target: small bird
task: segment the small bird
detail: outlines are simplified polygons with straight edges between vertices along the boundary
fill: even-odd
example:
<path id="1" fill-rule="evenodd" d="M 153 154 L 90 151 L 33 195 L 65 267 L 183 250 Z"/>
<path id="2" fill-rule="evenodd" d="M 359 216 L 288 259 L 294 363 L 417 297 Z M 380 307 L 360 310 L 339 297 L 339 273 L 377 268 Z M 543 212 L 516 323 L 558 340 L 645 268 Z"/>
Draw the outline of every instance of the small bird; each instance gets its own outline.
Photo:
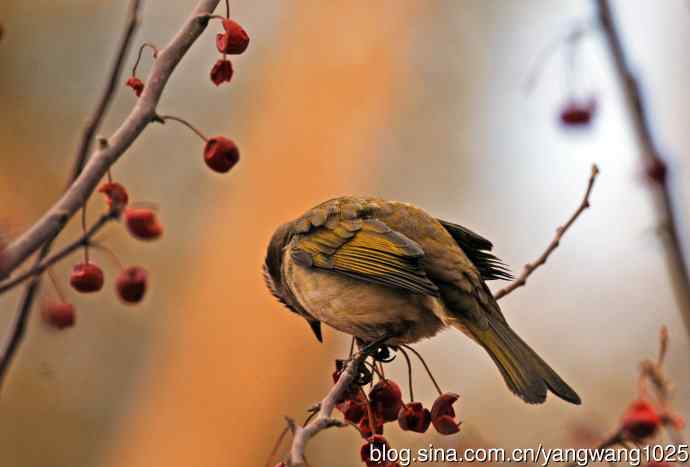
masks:
<path id="1" fill-rule="evenodd" d="M 490 241 L 462 226 L 438 219 L 411 204 L 368 197 L 347 196 L 329 200 L 311 209 L 300 217 L 279 227 L 271 239 L 263 269 L 267 285 L 274 296 L 291 310 L 306 319 L 318 340 L 322 342 L 321 323 L 353 336 L 365 343 L 382 342 L 391 346 L 413 343 L 433 336 L 448 326 L 458 329 L 485 349 L 499 369 L 509 389 L 528 403 L 544 403 L 548 391 L 571 403 L 580 404 L 580 397 L 509 326 L 485 281 L 512 278 L 503 263 L 489 252 L 493 248 Z"/>

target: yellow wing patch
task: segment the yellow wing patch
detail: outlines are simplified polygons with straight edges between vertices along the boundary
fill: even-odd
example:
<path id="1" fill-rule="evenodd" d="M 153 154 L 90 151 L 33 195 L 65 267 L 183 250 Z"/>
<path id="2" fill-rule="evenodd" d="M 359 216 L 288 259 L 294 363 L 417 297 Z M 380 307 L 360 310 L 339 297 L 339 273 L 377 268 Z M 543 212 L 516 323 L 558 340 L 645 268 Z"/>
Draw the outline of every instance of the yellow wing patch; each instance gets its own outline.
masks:
<path id="1" fill-rule="evenodd" d="M 293 259 L 300 265 L 325 269 L 359 279 L 420 294 L 437 296 L 439 292 L 437 287 L 427 276 L 423 267 L 424 252 L 419 245 L 405 236 L 392 230 L 381 221 L 374 219 L 342 219 L 334 215 L 319 227 L 312 227 L 309 231 L 297 236 L 293 251 Z"/>

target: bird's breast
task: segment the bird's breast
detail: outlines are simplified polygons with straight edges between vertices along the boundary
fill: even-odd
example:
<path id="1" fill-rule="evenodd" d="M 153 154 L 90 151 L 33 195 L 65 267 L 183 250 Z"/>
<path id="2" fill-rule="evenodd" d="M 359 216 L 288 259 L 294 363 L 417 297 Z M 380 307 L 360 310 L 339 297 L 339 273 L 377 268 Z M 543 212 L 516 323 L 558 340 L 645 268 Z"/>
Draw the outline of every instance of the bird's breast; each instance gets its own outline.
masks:
<path id="1" fill-rule="evenodd" d="M 312 315 L 324 323 L 342 332 L 370 341 L 389 335 L 398 336 L 388 342 L 391 344 L 411 343 L 434 335 L 446 325 L 438 318 L 446 314 L 444 304 L 436 297 L 416 294 L 350 277 L 338 272 L 312 268 L 297 264 L 293 261 L 288 247 L 284 253 L 283 264 L 283 273 L 285 282 L 302 306 Z"/>

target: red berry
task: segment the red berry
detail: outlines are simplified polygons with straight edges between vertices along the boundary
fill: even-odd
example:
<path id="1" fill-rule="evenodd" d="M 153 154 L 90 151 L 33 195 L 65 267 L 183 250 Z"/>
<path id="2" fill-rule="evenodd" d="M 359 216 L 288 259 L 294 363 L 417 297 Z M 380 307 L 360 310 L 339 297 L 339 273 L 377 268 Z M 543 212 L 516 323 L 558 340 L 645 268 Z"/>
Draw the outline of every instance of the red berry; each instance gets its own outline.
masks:
<path id="1" fill-rule="evenodd" d="M 95 292 L 99 291 L 103 287 L 104 279 L 103 271 L 95 264 L 90 262 L 83 262 L 75 265 L 70 276 L 70 283 L 75 290 L 86 293 Z"/>
<path id="2" fill-rule="evenodd" d="M 144 84 L 140 79 L 135 76 L 131 76 L 127 81 L 125 85 L 133 89 L 137 97 L 139 97 L 143 91 L 144 89 Z"/>
<path id="3" fill-rule="evenodd" d="M 362 445 L 360 452 L 361 460 L 369 467 L 382 467 L 386 465 L 386 462 L 381 458 L 383 457 L 382 452 L 389 447 L 387 440 L 381 435 L 373 435 L 368 438 L 366 444 Z M 378 451 L 376 456 L 372 456 L 372 448 Z M 374 457 L 379 460 L 375 461 L 371 458 Z"/>
<path id="4" fill-rule="evenodd" d="M 378 382 L 372 389 L 369 394 L 369 398 L 372 409 L 378 418 L 382 418 L 386 422 L 397 420 L 399 412 L 403 405 L 400 387 L 394 381 L 386 379 Z"/>
<path id="5" fill-rule="evenodd" d="M 62 329 L 73 326 L 76 320 L 75 309 L 72 304 L 63 302 L 50 302 L 43 304 L 41 315 L 43 321 L 50 325 L 59 329 Z"/>
<path id="6" fill-rule="evenodd" d="M 116 290 L 121 300 L 127 303 L 137 303 L 142 300 L 146 290 L 147 284 L 147 272 L 141 267 L 132 266 L 121 271 L 116 280 Z"/>
<path id="7" fill-rule="evenodd" d="M 161 236 L 163 231 L 163 226 L 159 223 L 155 214 L 152 210 L 144 208 L 130 208 L 125 209 L 125 220 L 128 230 L 134 237 L 145 240 L 150 240 L 155 239 Z"/>
<path id="8" fill-rule="evenodd" d="M 122 210 L 127 204 L 129 199 L 128 194 L 123 185 L 115 182 L 105 182 L 98 188 L 98 192 L 105 194 L 109 208 L 112 210 Z"/>
<path id="9" fill-rule="evenodd" d="M 221 136 L 217 136 L 207 140 L 204 150 L 204 159 L 208 167 L 217 172 L 222 173 L 228 172 L 239 160 L 239 150 L 235 143 L 229 139 Z"/>
<path id="10" fill-rule="evenodd" d="M 431 422 L 431 414 L 429 410 L 423 407 L 421 403 L 417 402 L 412 402 L 402 407 L 398 415 L 398 422 L 401 429 L 405 431 L 412 431 L 420 433 L 426 432 Z"/>
<path id="11" fill-rule="evenodd" d="M 247 49 L 249 42 L 249 37 L 246 31 L 236 22 L 230 19 L 226 19 L 222 22 L 226 33 L 218 33 L 216 40 L 216 45 L 219 52 L 227 54 L 241 54 Z"/>
<path id="12" fill-rule="evenodd" d="M 219 59 L 214 65 L 210 73 L 210 77 L 213 83 L 218 86 L 224 82 L 230 82 L 233 75 L 233 69 L 232 64 L 229 60 L 223 59 Z"/>
<path id="13" fill-rule="evenodd" d="M 655 435 L 662 423 L 662 418 L 652 404 L 642 398 L 630 404 L 623 417 L 621 430 L 626 439 L 640 441 Z"/>
<path id="14" fill-rule="evenodd" d="M 452 406 L 460 396 L 458 394 L 448 393 L 444 393 L 436 399 L 431 410 L 431 420 L 433 425 L 438 432 L 445 435 L 449 435 L 459 432 L 460 422 L 456 422 L 455 417 L 455 412 Z"/>
<path id="15" fill-rule="evenodd" d="M 577 127 L 582 127 L 590 124 L 597 107 L 596 100 L 592 98 L 586 102 L 580 102 L 575 100 L 571 100 L 566 103 L 561 110 L 560 115 L 561 123 L 566 126 Z"/>
<path id="16" fill-rule="evenodd" d="M 369 414 L 367 413 L 360 421 L 358 425 L 359 429 L 361 433 L 364 438 L 368 438 L 374 434 L 383 434 L 384 423 L 383 419 L 379 418 L 374 415 L 373 431 L 369 419 Z"/>

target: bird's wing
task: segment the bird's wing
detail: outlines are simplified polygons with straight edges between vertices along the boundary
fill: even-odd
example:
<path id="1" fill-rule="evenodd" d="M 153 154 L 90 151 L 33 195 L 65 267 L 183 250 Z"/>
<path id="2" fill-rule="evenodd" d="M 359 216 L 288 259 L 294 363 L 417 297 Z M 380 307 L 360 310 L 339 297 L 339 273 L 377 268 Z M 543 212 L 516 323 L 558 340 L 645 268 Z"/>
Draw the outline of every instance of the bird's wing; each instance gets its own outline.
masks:
<path id="1" fill-rule="evenodd" d="M 377 219 L 356 217 L 344 218 L 337 214 L 327 213 L 314 219 L 313 213 L 303 227 L 304 232 L 295 237 L 292 250 L 292 258 L 299 265 L 327 270 L 362 280 L 419 294 L 437 296 L 439 292 L 437 286 L 427 277 L 422 262 L 425 254 L 419 245 L 402 234 L 391 229 L 384 223 Z"/>
<path id="2" fill-rule="evenodd" d="M 489 252 L 493 246 L 491 242 L 483 237 L 462 226 L 439 219 L 439 221 L 452 237 L 468 258 L 480 272 L 483 280 L 493 280 L 497 279 L 508 280 L 512 279 L 513 277 L 508 268 L 501 260 Z"/>

